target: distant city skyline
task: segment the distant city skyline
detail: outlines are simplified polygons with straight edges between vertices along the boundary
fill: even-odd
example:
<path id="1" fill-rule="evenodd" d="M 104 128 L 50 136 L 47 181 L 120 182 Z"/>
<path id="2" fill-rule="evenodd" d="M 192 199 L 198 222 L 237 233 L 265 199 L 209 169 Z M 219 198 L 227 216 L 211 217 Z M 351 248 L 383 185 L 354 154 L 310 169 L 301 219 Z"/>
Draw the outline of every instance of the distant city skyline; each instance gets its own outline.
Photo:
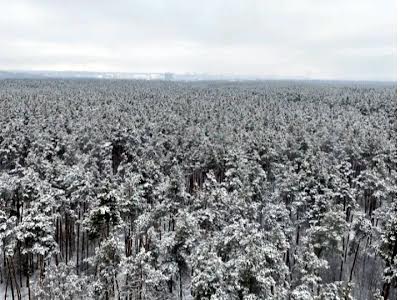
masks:
<path id="1" fill-rule="evenodd" d="M 371 0 L 338 1 L 332 2 L 310 0 L 256 1 L 223 1 L 146 1 L 142 0 L 105 2 L 101 1 L 74 1 L 63 2 L 46 0 L 34 1 L 21 0 L 11 1 L 0 0 L 2 15 L 0 19 L 0 36 L 2 40 L 0 51 L 0 70 L 25 71 L 35 70 L 144 73 L 207 74 L 213 76 L 223 76 L 264 78 L 342 80 L 367 80 L 390 81 L 396 80 L 396 0 L 375 1 Z"/>

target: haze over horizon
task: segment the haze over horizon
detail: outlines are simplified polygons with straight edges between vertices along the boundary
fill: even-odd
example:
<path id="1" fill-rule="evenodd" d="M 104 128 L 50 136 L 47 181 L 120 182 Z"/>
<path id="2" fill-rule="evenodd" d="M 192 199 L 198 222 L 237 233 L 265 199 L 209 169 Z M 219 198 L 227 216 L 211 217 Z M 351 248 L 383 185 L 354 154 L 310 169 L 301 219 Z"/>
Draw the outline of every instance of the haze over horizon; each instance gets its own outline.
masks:
<path id="1" fill-rule="evenodd" d="M 214 1 L 208 0 L 200 2 L 186 1 L 116 1 L 111 2 L 93 1 L 79 1 L 59 2 L 46 0 L 33 2 L 24 0 L 11 2 L 0 0 L 2 15 L 0 19 L 0 36 L 3 42 L 0 51 L 0 70 L 13 70 L 89 71 L 93 72 L 198 73 L 244 76 L 352 80 L 396 80 L 396 0 L 377 1 L 367 0 L 324 2 L 309 0 L 294 1 L 284 0 L 279 3 L 268 1 Z"/>

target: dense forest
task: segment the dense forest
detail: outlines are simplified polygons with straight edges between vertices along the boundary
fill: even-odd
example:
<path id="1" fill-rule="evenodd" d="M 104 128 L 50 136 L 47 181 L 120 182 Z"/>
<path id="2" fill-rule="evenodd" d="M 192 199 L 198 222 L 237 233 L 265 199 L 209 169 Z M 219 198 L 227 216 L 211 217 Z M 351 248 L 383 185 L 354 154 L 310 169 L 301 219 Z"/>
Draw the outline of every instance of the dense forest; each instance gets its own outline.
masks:
<path id="1" fill-rule="evenodd" d="M 397 222 L 396 189 L 396 89 L 395 84 L 267 81 L 251 82 L 189 82 L 106 80 L 0 80 L 0 287 L 0 299 L 119 299 L 123 300 L 182 299 L 244 300 L 267 299 L 299 300 L 320 299 L 396 299 Z"/>

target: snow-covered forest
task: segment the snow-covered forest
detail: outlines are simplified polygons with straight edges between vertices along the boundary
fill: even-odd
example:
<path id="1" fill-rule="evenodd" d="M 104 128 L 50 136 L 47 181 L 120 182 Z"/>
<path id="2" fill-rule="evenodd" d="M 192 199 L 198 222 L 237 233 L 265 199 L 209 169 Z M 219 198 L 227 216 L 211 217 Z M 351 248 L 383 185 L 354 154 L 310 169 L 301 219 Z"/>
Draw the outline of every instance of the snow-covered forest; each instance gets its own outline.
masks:
<path id="1" fill-rule="evenodd" d="M 396 210 L 396 88 L 394 84 L 300 82 L 191 82 L 100 80 L 1 80 L 0 85 L 0 248 L 0 299 L 188 299 L 239 300 L 272 299 L 295 300 L 324 299 L 396 299 Z"/>

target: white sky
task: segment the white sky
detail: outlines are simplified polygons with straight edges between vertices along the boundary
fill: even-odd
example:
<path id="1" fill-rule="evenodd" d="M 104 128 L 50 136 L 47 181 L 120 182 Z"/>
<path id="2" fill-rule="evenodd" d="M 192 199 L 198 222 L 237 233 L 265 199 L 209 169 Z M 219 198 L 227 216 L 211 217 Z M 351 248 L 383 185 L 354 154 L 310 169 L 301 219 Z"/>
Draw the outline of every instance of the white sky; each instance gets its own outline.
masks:
<path id="1" fill-rule="evenodd" d="M 197 0 L 133 0 L 129 1 L 59 0 L 0 0 L 0 70 L 61 70 L 86 71 L 203 73 L 283 77 L 304 77 L 325 79 L 396 80 L 396 0 Z"/>

